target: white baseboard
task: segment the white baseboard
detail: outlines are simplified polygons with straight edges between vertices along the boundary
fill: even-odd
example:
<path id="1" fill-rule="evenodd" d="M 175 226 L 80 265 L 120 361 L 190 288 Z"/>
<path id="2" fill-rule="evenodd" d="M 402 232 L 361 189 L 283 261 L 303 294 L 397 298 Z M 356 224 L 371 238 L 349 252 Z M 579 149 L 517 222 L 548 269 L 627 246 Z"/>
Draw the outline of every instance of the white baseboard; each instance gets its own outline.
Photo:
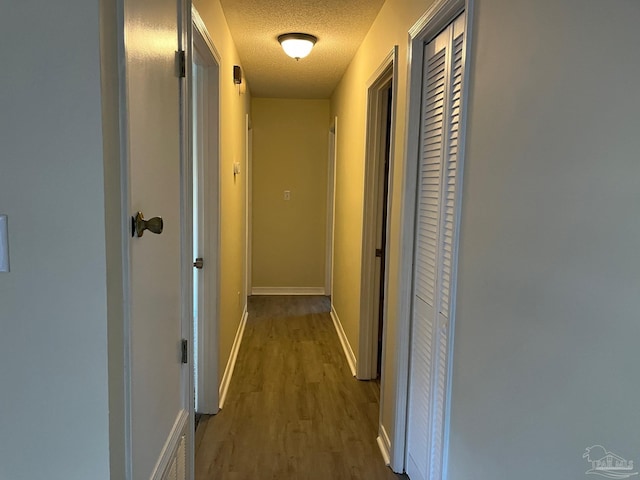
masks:
<path id="1" fill-rule="evenodd" d="M 383 458 L 385 465 L 390 466 L 390 440 L 386 431 L 383 425 L 379 425 L 379 435 L 377 438 L 377 443 Z"/>
<path id="2" fill-rule="evenodd" d="M 316 295 L 325 296 L 325 287 L 254 287 L 250 290 L 252 295 L 311 295 L 318 296 Z"/>
<path id="3" fill-rule="evenodd" d="M 182 410 L 177 416 L 169 436 L 166 441 L 150 478 L 152 480 L 162 480 L 168 467 L 176 455 L 181 436 L 185 433 L 189 412 L 186 410 Z"/>
<path id="4" fill-rule="evenodd" d="M 348 340 L 333 304 L 331 306 L 331 317 L 335 328 L 344 351 L 347 362 L 354 377 L 356 376 L 356 358 Z"/>
<path id="5" fill-rule="evenodd" d="M 241 344 L 248 315 L 246 304 L 245 306 L 240 323 L 238 327 L 232 348 L 222 379 L 219 390 L 219 408 L 222 409 L 224 404 L 237 359 L 238 352 Z"/>

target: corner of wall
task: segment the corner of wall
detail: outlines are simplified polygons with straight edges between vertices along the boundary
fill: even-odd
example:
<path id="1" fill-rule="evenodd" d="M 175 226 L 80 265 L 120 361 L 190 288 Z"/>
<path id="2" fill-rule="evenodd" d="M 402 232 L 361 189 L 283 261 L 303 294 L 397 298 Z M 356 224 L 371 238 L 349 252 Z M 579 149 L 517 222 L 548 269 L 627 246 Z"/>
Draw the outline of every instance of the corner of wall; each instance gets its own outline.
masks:
<path id="1" fill-rule="evenodd" d="M 108 382 L 109 398 L 109 448 L 110 474 L 112 478 L 126 477 L 125 456 L 125 423 L 124 332 L 124 292 L 122 284 L 123 275 L 122 222 L 121 160 L 120 155 L 121 141 L 119 128 L 120 102 L 118 59 L 118 38 L 119 24 L 115 2 L 100 1 L 100 34 L 103 154 L 104 172 L 106 265 L 107 289 Z"/>

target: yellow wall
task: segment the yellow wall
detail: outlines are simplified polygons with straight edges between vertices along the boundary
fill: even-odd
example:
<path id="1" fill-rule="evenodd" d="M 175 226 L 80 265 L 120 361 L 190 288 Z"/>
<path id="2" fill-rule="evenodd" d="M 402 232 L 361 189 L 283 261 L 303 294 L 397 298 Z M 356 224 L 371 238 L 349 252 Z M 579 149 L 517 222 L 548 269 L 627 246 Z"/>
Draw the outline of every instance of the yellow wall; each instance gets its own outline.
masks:
<path id="1" fill-rule="evenodd" d="M 395 135 L 395 149 L 392 156 L 392 196 L 389 207 L 390 236 L 388 246 L 389 266 L 388 318 L 386 328 L 386 348 L 395 345 L 396 340 L 398 261 L 400 250 L 400 229 L 399 218 L 402 200 L 402 187 L 405 137 L 408 31 L 433 2 L 413 0 L 387 0 L 331 98 L 331 115 L 338 116 L 336 183 L 336 215 L 335 232 L 333 304 L 357 358 L 358 350 L 361 282 L 360 282 L 362 238 L 366 114 L 366 90 L 372 76 L 396 44 L 399 48 L 398 61 L 397 103 Z M 393 351 L 385 354 L 384 389 L 381 393 L 382 423 L 389 436 L 393 439 L 395 402 L 395 368 Z"/>
<path id="2" fill-rule="evenodd" d="M 324 288 L 325 274 L 328 135 L 329 127 L 329 100 L 306 100 L 254 98 L 252 104 L 253 153 L 252 160 L 252 287 L 309 288 Z M 284 201 L 284 190 L 290 191 L 290 201 Z"/>
<path id="3" fill-rule="evenodd" d="M 245 230 L 246 154 L 246 115 L 249 111 L 250 101 L 249 91 L 243 85 L 241 89 L 233 83 L 232 77 L 233 65 L 241 65 L 238 55 L 218 0 L 194 0 L 194 5 L 202 18 L 221 58 L 220 73 L 220 140 L 220 223 L 221 227 L 220 270 L 219 369 L 219 382 L 223 375 L 246 301 L 243 297 L 244 285 Z M 241 162 L 241 173 L 237 177 L 233 175 L 233 162 Z"/>

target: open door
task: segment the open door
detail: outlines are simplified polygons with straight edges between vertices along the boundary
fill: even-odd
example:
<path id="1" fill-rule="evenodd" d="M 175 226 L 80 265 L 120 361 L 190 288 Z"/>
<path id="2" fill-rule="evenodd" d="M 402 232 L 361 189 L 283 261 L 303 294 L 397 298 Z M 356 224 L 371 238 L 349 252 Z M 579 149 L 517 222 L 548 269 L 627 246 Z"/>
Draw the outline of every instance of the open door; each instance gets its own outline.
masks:
<path id="1" fill-rule="evenodd" d="M 387 209 L 388 199 L 392 197 L 390 189 L 391 182 L 389 177 L 392 166 L 394 110 L 394 89 L 397 84 L 397 63 L 398 47 L 395 46 L 374 73 L 368 82 L 367 93 L 367 139 L 365 169 L 365 185 L 363 218 L 360 317 L 360 330 L 356 378 L 363 380 L 380 378 L 382 384 L 383 356 L 383 321 L 385 313 L 384 297 L 386 286 L 387 261 L 385 254 L 388 232 Z"/>
<path id="2" fill-rule="evenodd" d="M 190 337 L 190 292 L 191 256 L 189 162 L 187 139 L 187 89 L 183 57 L 177 52 L 184 51 L 187 43 L 184 22 L 191 19 L 181 0 L 124 0 L 124 77 L 121 86 L 125 107 L 121 110 L 125 142 L 123 152 L 127 161 L 123 176 L 125 196 L 124 209 L 134 218 L 139 211 L 144 218 L 132 223 L 132 234 L 129 238 L 125 285 L 128 304 L 128 348 L 124 358 L 128 377 L 126 410 L 127 436 L 126 459 L 127 479 L 190 479 L 190 447 L 192 443 L 190 355 L 184 344 Z"/>

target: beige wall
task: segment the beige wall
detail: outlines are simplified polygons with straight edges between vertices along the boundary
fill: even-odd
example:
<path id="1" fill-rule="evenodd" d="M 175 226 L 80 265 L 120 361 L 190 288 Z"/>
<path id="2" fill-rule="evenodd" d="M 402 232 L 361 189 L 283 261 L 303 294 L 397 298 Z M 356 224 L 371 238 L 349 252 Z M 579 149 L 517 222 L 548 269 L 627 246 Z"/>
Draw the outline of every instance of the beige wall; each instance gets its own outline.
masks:
<path id="1" fill-rule="evenodd" d="M 250 101 L 249 91 L 244 83 L 240 88 L 234 84 L 232 75 L 233 65 L 241 65 L 222 10 L 218 0 L 194 0 L 194 5 L 202 18 L 221 58 L 220 73 L 220 129 L 220 216 L 221 234 L 220 257 L 220 283 L 219 364 L 219 381 L 222 378 L 246 301 L 243 297 L 244 286 L 245 256 L 245 200 L 247 172 L 246 159 L 246 115 L 249 111 Z M 241 163 L 241 174 L 233 176 L 233 162 Z"/>
<path id="2" fill-rule="evenodd" d="M 395 137 L 395 150 L 392 156 L 392 195 L 389 211 L 390 237 L 388 246 L 389 268 L 388 316 L 386 330 L 388 348 L 395 345 L 397 335 L 396 326 L 398 263 L 400 239 L 399 217 L 402 200 L 402 188 L 405 136 L 408 31 L 428 8 L 431 2 L 398 0 L 387 0 L 331 99 L 331 115 L 338 115 L 336 185 L 336 212 L 334 268 L 334 306 L 356 356 L 358 352 L 360 309 L 360 284 L 363 208 L 366 113 L 366 88 L 373 74 L 396 44 L 399 48 L 398 61 L 397 103 Z M 382 423 L 389 436 L 393 439 L 395 402 L 395 370 L 394 357 L 393 352 L 385 354 L 384 389 L 381 393 Z"/>
<path id="3" fill-rule="evenodd" d="M 309 288 L 324 288 L 325 274 L 326 216 L 329 115 L 329 100 L 302 100 L 254 98 L 252 102 L 253 153 L 252 168 L 252 287 Z M 284 200 L 284 190 L 290 190 L 290 201 Z"/>

